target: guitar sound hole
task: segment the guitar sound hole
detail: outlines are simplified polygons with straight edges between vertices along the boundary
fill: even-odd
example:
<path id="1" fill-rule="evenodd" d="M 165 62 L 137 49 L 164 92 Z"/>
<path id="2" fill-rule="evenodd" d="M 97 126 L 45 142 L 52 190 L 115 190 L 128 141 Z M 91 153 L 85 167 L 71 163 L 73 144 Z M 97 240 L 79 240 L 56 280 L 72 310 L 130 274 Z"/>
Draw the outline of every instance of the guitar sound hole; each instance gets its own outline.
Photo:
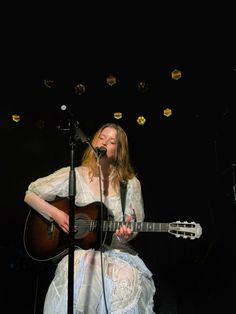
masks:
<path id="1" fill-rule="evenodd" d="M 76 229 L 75 237 L 76 239 L 80 239 L 86 237 L 88 234 L 90 230 L 90 220 L 89 216 L 83 213 L 80 213 L 75 216 L 75 231 Z"/>

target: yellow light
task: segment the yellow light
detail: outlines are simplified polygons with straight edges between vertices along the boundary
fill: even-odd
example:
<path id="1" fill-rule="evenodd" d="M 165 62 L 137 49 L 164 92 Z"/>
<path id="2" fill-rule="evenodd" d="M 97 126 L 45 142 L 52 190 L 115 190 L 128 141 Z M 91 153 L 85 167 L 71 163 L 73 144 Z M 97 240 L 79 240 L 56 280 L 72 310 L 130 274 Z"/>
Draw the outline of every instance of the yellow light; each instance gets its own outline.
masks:
<path id="1" fill-rule="evenodd" d="M 75 90 L 75 94 L 78 95 L 83 95 L 81 94 L 85 93 L 86 88 L 85 87 L 83 84 L 77 84 L 74 89 Z"/>
<path id="2" fill-rule="evenodd" d="M 115 85 L 117 82 L 116 76 L 112 75 L 109 75 L 106 79 L 106 83 L 111 86 Z"/>
<path id="3" fill-rule="evenodd" d="M 149 89 L 148 83 L 144 81 L 140 81 L 138 84 L 138 90 L 143 93 L 147 92 Z"/>
<path id="4" fill-rule="evenodd" d="M 169 108 L 167 108 L 163 110 L 163 112 L 164 116 L 168 117 L 172 115 L 172 110 Z"/>
<path id="5" fill-rule="evenodd" d="M 115 112 L 114 114 L 114 118 L 117 119 L 117 120 L 122 118 L 122 112 Z"/>
<path id="6" fill-rule="evenodd" d="M 137 123 L 140 125 L 144 125 L 146 122 L 146 120 L 144 116 L 139 116 L 137 119 Z"/>
<path id="7" fill-rule="evenodd" d="M 176 69 L 172 71 L 171 74 L 171 78 L 175 80 L 179 80 L 182 76 L 182 72 L 179 70 Z"/>
<path id="8" fill-rule="evenodd" d="M 44 84 L 47 88 L 51 88 L 54 84 L 54 81 L 52 80 L 44 79 Z"/>
<path id="9" fill-rule="evenodd" d="M 19 122 L 21 120 L 20 115 L 16 114 L 13 114 L 12 116 L 12 120 L 15 122 Z"/>

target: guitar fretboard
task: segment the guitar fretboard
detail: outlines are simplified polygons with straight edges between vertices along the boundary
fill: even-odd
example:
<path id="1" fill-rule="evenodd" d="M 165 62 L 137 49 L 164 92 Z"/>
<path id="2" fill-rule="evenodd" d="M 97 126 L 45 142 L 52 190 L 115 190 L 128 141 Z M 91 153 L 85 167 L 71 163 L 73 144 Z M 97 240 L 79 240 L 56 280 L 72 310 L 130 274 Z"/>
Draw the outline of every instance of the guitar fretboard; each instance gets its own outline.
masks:
<path id="1" fill-rule="evenodd" d="M 165 223 L 147 222 L 131 222 L 125 224 L 128 228 L 132 229 L 135 232 L 167 232 L 169 228 L 169 223 Z M 103 224 L 103 230 L 106 231 L 114 231 L 124 224 L 123 222 L 109 221 L 104 221 Z M 90 225 L 89 227 L 90 231 L 96 231 L 99 226 L 99 222 L 97 221 L 90 221 Z"/>

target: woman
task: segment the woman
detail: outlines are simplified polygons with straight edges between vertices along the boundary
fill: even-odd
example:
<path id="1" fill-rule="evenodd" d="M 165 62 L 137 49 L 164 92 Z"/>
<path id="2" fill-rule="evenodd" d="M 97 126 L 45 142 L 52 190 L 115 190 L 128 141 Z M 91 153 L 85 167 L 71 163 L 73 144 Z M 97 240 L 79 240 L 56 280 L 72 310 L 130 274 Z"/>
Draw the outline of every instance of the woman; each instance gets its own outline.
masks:
<path id="1" fill-rule="evenodd" d="M 137 232 L 132 231 L 132 223 L 128 225 L 123 224 L 115 230 L 110 243 L 104 246 L 102 250 L 91 248 L 76 248 L 74 252 L 74 310 L 75 314 L 84 313 L 128 313 L 153 313 L 155 287 L 151 273 L 140 258 L 127 244 L 132 239 L 136 236 Z M 86 149 L 80 166 L 75 168 L 76 185 L 75 206 L 85 206 L 94 202 L 102 202 L 115 221 L 140 222 L 144 221 L 144 209 L 140 182 L 136 176 L 129 160 L 128 141 L 126 133 L 118 124 L 109 123 L 102 126 L 95 134 L 91 145 Z M 25 202 L 42 215 L 48 219 L 53 219 L 65 233 L 69 233 L 69 218 L 67 213 L 54 206 L 52 201 L 57 197 L 68 197 L 68 183 L 70 167 L 65 167 L 45 177 L 40 178 L 30 184 L 25 196 Z M 44 314 L 67 313 L 68 256 L 64 256 L 59 262 L 53 279 L 49 287 L 44 304 Z M 123 215 L 121 197 L 121 185 L 124 181 L 126 188 L 125 208 Z M 104 285 L 102 284 L 101 261 L 101 253 L 103 264 Z"/>

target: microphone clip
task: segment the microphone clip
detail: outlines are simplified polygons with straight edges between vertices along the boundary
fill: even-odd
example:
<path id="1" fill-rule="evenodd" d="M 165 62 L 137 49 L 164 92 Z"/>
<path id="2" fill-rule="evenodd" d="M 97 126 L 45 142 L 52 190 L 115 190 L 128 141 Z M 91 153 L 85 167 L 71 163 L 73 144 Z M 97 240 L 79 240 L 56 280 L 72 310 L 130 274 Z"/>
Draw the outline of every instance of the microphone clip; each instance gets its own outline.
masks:
<path id="1" fill-rule="evenodd" d="M 100 146 L 102 147 L 96 147 L 95 150 L 95 154 L 97 159 L 101 158 L 102 157 L 106 154 L 107 150 L 104 146 Z"/>

